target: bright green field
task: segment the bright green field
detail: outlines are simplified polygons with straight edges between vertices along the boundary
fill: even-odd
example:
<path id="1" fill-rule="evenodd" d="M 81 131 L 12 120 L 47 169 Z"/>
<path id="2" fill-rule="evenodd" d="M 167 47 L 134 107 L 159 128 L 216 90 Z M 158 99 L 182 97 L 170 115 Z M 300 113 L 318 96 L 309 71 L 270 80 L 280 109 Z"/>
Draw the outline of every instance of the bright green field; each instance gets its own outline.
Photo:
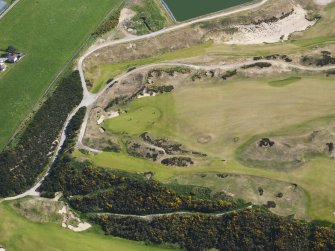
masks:
<path id="1" fill-rule="evenodd" d="M 41 0 L 37 1 L 25 0 L 21 0 L 0 22 L 0 48 L 5 48 L 9 45 L 13 45 L 18 49 L 26 54 L 22 61 L 18 63 L 8 71 L 0 75 L 0 119 L 1 123 L 0 132 L 0 150 L 4 146 L 21 122 L 58 74 L 75 53 L 110 10 L 119 5 L 122 0 L 78 0 L 74 1 L 60 0 Z"/>
<path id="2" fill-rule="evenodd" d="M 309 162 L 302 167 L 289 172 L 284 172 L 246 167 L 236 161 L 236 151 L 247 141 L 255 135 L 298 135 L 311 132 L 319 128 L 333 127 L 335 123 L 334 111 L 335 101 L 333 97 L 335 90 L 335 82 L 332 78 L 314 77 L 304 77 L 287 85 L 283 85 L 279 88 L 268 84 L 274 79 L 250 80 L 239 80 L 195 85 L 191 87 L 176 88 L 172 93 L 134 100 L 127 108 L 129 117 L 140 108 L 155 107 L 162 114 L 150 128 L 146 128 L 151 134 L 162 137 L 167 137 L 185 145 L 187 148 L 209 154 L 209 164 L 204 163 L 190 168 L 173 168 L 120 154 L 112 153 L 103 153 L 95 155 L 84 155 L 75 151 L 75 156 L 91 159 L 96 165 L 136 172 L 154 171 L 156 180 L 166 181 L 175 176 L 202 172 L 231 172 L 242 173 L 297 183 L 306 191 L 309 197 L 308 213 L 311 218 L 320 218 L 335 222 L 334 210 L 335 206 L 335 198 L 332 193 L 335 189 L 335 164 L 333 160 L 318 158 Z M 208 134 L 212 139 L 207 143 L 199 143 L 198 138 Z M 125 122 L 124 129 L 139 135 L 139 131 L 133 131 L 132 124 L 128 130 Z M 236 137 L 240 138 L 238 142 L 233 141 Z M 143 124 L 147 119 L 144 114 Z"/>
<path id="3" fill-rule="evenodd" d="M 27 220 L 13 210 L 8 203 L 2 203 L 0 206 L 0 244 L 5 246 L 7 251 L 38 251 L 36 250 L 51 251 L 59 250 L 66 251 L 108 251 L 129 251 L 138 250 L 138 251 L 161 250 L 172 250 L 158 246 L 148 246 L 142 243 L 106 236 L 101 233 L 88 232 L 78 233 L 64 229 L 62 227 L 55 224 L 37 223 Z"/>

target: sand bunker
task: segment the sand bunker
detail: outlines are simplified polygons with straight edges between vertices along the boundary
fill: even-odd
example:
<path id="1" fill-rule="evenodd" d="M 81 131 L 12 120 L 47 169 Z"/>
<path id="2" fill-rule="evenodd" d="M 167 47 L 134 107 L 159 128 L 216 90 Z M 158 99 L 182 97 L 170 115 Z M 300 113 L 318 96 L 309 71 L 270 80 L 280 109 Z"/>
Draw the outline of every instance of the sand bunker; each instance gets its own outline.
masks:
<path id="1" fill-rule="evenodd" d="M 201 136 L 197 138 L 197 142 L 201 144 L 208 144 L 210 141 L 211 143 L 212 137 L 211 135 L 201 135 Z"/>
<path id="2" fill-rule="evenodd" d="M 233 33 L 226 43 L 229 44 L 254 44 L 269 43 L 273 43 L 285 40 L 288 40 L 290 35 L 296 32 L 305 30 L 316 23 L 316 20 L 312 21 L 308 21 L 306 18 L 307 12 L 300 6 L 295 6 L 293 13 L 286 17 L 277 21 L 268 23 L 264 22 L 260 24 L 256 25 L 253 24 L 249 25 L 243 25 L 235 26 L 238 30 L 234 35 Z"/>
<path id="3" fill-rule="evenodd" d="M 77 232 L 84 231 L 90 228 L 91 226 L 89 223 L 85 222 L 83 222 L 71 212 L 70 208 L 66 205 L 65 205 L 57 212 L 63 216 L 62 227 L 67 228 L 73 231 Z"/>

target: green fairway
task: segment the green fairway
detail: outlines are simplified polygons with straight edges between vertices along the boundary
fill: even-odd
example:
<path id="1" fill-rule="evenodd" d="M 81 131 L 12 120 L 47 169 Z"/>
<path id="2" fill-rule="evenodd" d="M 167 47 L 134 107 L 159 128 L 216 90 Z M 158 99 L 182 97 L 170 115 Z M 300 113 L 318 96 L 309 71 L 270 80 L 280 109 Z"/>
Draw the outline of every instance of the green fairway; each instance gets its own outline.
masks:
<path id="1" fill-rule="evenodd" d="M 200 0 L 164 0 L 164 1 L 171 11 L 174 16 L 178 21 L 182 21 L 200 16 L 215 12 L 232 7 L 249 2 L 254 0 L 211 0 L 204 2 Z"/>
<path id="2" fill-rule="evenodd" d="M 76 233 L 72 231 L 64 229 L 57 224 L 37 223 L 27 220 L 14 211 L 7 202 L 0 204 L 0 245 L 4 245 L 7 251 L 34 251 L 38 250 L 49 251 L 59 250 L 66 251 L 93 251 L 97 250 L 101 251 L 106 250 L 110 251 L 129 250 L 129 251 L 136 250 L 140 251 L 153 250 L 172 250 L 158 246 L 148 246 L 143 243 L 126 240 L 103 235 L 103 234 L 90 231 L 82 233 Z"/>
<path id="3" fill-rule="evenodd" d="M 60 0 L 56 1 L 50 0 L 31 1 L 27 0 L 21 0 L 0 22 L 0 48 L 5 49 L 9 45 L 13 45 L 20 51 L 24 52 L 26 56 L 9 70 L 0 76 L 0 120 L 2 124 L 0 128 L 0 149 L 3 148 L 16 129 L 19 124 L 47 89 L 51 83 L 88 37 L 88 36 L 111 10 L 120 4 L 122 0 L 98 0 L 94 1 L 86 0 L 80 0 L 72 1 Z"/>

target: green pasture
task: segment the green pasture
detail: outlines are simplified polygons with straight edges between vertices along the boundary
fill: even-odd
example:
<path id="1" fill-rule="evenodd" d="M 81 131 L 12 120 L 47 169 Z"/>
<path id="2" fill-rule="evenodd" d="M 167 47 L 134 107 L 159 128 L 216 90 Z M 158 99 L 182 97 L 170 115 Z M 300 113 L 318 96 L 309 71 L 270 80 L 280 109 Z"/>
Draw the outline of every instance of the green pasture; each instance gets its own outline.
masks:
<path id="1" fill-rule="evenodd" d="M 67 251 L 93 251 L 97 250 L 101 251 L 105 250 L 112 251 L 127 250 L 131 251 L 136 250 L 140 251 L 155 250 L 172 250 L 159 246 L 147 245 L 140 242 L 136 242 L 104 235 L 96 230 L 89 230 L 85 232 L 77 233 L 63 228 L 59 225 L 54 223 L 37 223 L 26 219 L 15 211 L 10 205 L 10 203 L 0 203 L 0 245 L 3 245 L 7 251 L 37 251 L 35 250 L 52 251 L 58 250 Z"/>
<path id="2" fill-rule="evenodd" d="M 27 114 L 31 112 L 32 108 L 72 57 L 95 29 L 102 20 L 112 9 L 120 4 L 123 0 L 95 0 L 97 1 L 83 0 L 70 1 L 62 0 L 41 0 L 37 1 L 21 0 L 4 18 L 0 20 L 0 49 L 5 49 L 9 45 L 13 45 L 20 51 L 24 52 L 26 56 L 9 70 L 0 76 L 0 119 L 1 123 L 0 132 L 0 149 L 3 148 Z"/>

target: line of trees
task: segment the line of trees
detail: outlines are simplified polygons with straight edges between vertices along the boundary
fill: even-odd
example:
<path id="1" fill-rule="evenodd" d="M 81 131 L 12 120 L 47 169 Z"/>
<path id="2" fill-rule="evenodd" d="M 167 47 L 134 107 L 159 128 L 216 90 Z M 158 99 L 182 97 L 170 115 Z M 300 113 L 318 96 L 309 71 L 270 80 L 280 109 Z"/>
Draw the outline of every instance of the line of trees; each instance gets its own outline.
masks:
<path id="1" fill-rule="evenodd" d="M 21 136 L 16 146 L 11 149 L 6 150 L 0 153 L 0 197 L 5 197 L 21 193 L 31 187 L 35 182 L 38 177 L 49 163 L 53 153 L 57 146 L 57 139 L 60 133 L 69 113 L 82 101 L 82 88 L 79 73 L 76 71 L 63 78 L 55 90 L 36 113 Z"/>
<path id="2" fill-rule="evenodd" d="M 108 234 L 137 241 L 147 241 L 159 244 L 168 243 L 176 244 L 188 250 L 195 251 L 207 250 L 213 248 L 220 250 L 277 250 L 294 251 L 321 250 L 328 251 L 335 250 L 335 231 L 331 229 L 317 226 L 288 218 L 277 216 L 264 209 L 257 208 L 232 213 L 218 217 L 198 214 L 160 216 L 149 220 L 132 217 L 119 217 L 108 215 L 104 215 L 94 216 L 92 219 L 103 227 L 104 231 Z"/>

